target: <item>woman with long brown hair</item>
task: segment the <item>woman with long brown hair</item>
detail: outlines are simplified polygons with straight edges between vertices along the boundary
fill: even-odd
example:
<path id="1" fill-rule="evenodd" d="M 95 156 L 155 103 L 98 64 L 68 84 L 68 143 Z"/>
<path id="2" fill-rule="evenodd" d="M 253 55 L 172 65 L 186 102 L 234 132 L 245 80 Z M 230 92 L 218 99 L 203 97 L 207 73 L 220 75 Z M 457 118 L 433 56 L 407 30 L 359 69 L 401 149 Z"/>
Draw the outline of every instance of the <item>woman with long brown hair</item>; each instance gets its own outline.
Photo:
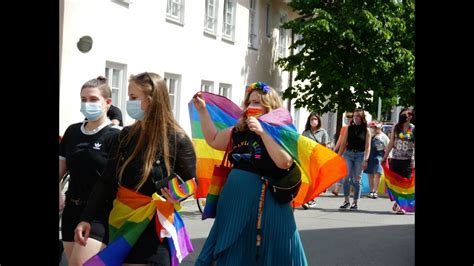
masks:
<path id="1" fill-rule="evenodd" d="M 171 110 L 170 99 L 165 81 L 157 74 L 148 72 L 130 76 L 128 90 L 127 113 L 137 121 L 130 126 L 125 127 L 115 142 L 104 174 L 95 187 L 80 223 L 76 229 L 76 242 L 85 245 L 90 228 L 90 222 L 107 199 L 126 200 L 130 206 L 138 205 L 147 207 L 149 203 L 142 205 L 143 201 L 152 202 L 156 201 L 154 192 L 163 197 L 163 201 L 169 203 L 166 207 L 171 208 L 177 202 L 168 189 L 157 186 L 158 183 L 172 175 L 177 174 L 185 181 L 196 176 L 196 158 L 192 142 L 174 118 Z M 160 221 L 156 213 L 146 226 L 124 259 L 123 263 L 137 265 L 170 265 L 174 255 L 170 247 L 169 241 L 162 241 L 163 233 L 159 228 Z M 110 216 L 123 210 L 116 209 L 115 202 Z M 149 208 L 157 208 L 159 213 L 163 202 L 155 206 L 153 203 Z"/>

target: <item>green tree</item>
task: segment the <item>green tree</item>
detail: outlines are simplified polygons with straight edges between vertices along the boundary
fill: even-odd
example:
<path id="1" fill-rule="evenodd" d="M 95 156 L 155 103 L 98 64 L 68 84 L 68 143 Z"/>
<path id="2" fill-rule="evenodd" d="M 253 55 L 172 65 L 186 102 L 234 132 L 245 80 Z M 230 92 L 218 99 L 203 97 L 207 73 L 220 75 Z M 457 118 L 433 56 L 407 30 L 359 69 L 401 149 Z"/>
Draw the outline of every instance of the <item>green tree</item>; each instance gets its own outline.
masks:
<path id="1" fill-rule="evenodd" d="M 284 90 L 283 98 L 295 99 L 295 108 L 303 107 L 321 113 L 332 111 L 342 112 L 355 109 L 357 103 L 366 110 L 376 110 L 377 97 L 392 100 L 398 96 L 400 105 L 414 105 L 415 83 L 414 84 L 415 59 L 414 0 L 393 1 L 379 0 L 366 1 L 360 0 L 333 1 L 303 0 L 293 0 L 289 4 L 300 16 L 282 26 L 292 31 L 292 35 L 297 37 L 290 48 L 297 48 L 295 52 L 276 62 L 287 71 L 296 71 L 296 84 Z M 340 116 L 338 116 L 338 128 L 340 128 Z"/>

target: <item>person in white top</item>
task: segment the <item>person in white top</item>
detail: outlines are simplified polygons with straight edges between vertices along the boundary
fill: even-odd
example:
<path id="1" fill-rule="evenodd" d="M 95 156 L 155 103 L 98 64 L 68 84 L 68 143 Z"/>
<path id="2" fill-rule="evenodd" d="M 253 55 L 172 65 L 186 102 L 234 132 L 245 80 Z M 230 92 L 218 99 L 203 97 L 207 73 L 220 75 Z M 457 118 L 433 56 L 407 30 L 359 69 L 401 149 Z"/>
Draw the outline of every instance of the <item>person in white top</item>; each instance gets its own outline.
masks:
<path id="1" fill-rule="evenodd" d="M 385 148 L 389 145 L 390 140 L 386 134 L 382 132 L 381 128 L 383 124 L 377 121 L 373 121 L 369 123 L 369 129 L 371 133 L 371 145 L 370 154 L 368 160 L 368 166 L 364 171 L 368 176 L 370 191 L 368 197 L 374 199 L 378 198 L 377 192 L 383 170 L 381 164 L 385 154 Z"/>

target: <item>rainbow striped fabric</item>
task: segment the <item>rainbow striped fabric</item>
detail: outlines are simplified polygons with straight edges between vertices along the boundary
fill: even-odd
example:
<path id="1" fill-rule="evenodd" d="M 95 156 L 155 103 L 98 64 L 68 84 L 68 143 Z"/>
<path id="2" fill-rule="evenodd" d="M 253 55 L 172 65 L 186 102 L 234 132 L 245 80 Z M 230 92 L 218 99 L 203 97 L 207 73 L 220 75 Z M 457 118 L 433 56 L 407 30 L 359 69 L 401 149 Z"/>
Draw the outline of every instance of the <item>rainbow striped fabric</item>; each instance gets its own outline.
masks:
<path id="1" fill-rule="evenodd" d="M 194 196 L 197 198 L 206 198 L 209 188 L 213 171 L 215 165 L 220 165 L 225 152 L 211 148 L 207 143 L 202 132 L 201 126 L 198 113 L 193 104 L 192 99 L 188 105 L 192 131 L 192 139 L 195 149 L 197 160 L 197 166 L 196 171 L 198 182 L 198 186 Z M 239 118 L 242 111 L 239 107 L 225 97 L 211 93 L 203 92 L 202 95 L 206 103 L 206 107 L 217 130 L 221 130 L 234 125 Z"/>
<path id="2" fill-rule="evenodd" d="M 302 173 L 302 184 L 298 194 L 293 203 L 295 208 L 313 199 L 341 178 L 347 175 L 347 168 L 344 159 L 329 149 L 298 133 L 292 123 L 292 119 L 290 113 L 284 108 L 279 108 L 258 118 L 264 130 L 272 136 L 274 140 L 286 150 L 295 161 L 300 168 Z M 195 147 L 197 158 L 197 170 L 198 186 L 196 197 L 205 197 L 207 193 L 214 166 L 220 163 L 225 152 L 215 150 L 207 144 L 201 131 L 198 113 L 191 100 L 188 106 L 192 125 L 192 136 Z M 205 92 L 201 92 L 203 97 L 206 102 L 206 107 L 217 129 L 220 130 L 235 124 L 240 116 L 242 110 L 230 100 L 225 97 Z"/>
<path id="3" fill-rule="evenodd" d="M 388 160 L 384 163 L 382 165 L 384 172 L 385 181 L 387 192 L 391 200 L 396 202 L 402 209 L 408 212 L 415 212 L 415 171 L 416 170 L 412 169 L 412 176 L 409 178 L 405 178 L 394 172 L 389 169 Z"/>
<path id="4" fill-rule="evenodd" d="M 168 182 L 168 187 L 170 196 L 174 199 L 178 201 L 181 201 L 193 194 L 196 190 L 197 185 L 195 179 L 195 178 L 190 179 L 181 184 L 178 182 L 180 182 L 178 178 L 177 177 L 172 179 Z"/>
<path id="5" fill-rule="evenodd" d="M 152 219 L 154 215 L 157 215 L 156 223 L 157 233 L 160 239 L 167 238 L 170 248 L 171 253 L 172 265 L 178 265 L 187 255 L 193 251 L 193 248 L 183 222 L 178 212 L 174 209 L 174 205 L 167 202 L 161 197 L 155 193 L 150 197 L 120 186 L 118 190 L 117 197 L 114 201 L 112 210 L 109 219 L 109 245 L 104 249 L 83 264 L 89 266 L 100 266 L 105 265 L 110 266 L 121 265 L 135 243 Z"/>

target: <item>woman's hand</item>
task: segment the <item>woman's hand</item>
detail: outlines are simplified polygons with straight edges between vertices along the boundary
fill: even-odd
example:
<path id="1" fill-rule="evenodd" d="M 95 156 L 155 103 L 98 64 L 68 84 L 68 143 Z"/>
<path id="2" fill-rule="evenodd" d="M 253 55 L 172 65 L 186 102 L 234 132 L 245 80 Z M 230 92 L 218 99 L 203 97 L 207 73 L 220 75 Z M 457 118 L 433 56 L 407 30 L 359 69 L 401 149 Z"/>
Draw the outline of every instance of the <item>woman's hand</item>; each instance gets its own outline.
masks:
<path id="1" fill-rule="evenodd" d="M 74 238 L 76 243 L 77 243 L 82 246 L 86 246 L 87 242 L 87 240 L 89 237 L 90 232 L 91 228 L 90 223 L 86 222 L 81 222 L 76 226 L 75 231 L 75 236 Z"/>
<path id="2" fill-rule="evenodd" d="M 362 164 L 362 170 L 363 170 L 367 169 L 368 163 L 368 161 L 364 160 Z"/>
<path id="3" fill-rule="evenodd" d="M 65 195 L 62 191 L 62 187 L 60 182 L 59 185 L 59 211 L 62 211 L 64 209 L 65 205 Z"/>
<path id="4" fill-rule="evenodd" d="M 246 121 L 248 127 L 250 131 L 252 131 L 256 133 L 256 134 L 262 136 L 260 135 L 264 132 L 262 127 L 259 121 L 254 117 L 248 117 Z"/>
<path id="5" fill-rule="evenodd" d="M 193 103 L 198 112 L 206 109 L 206 104 L 203 98 L 202 97 L 201 92 L 199 92 L 195 94 L 193 98 Z"/>
<path id="6" fill-rule="evenodd" d="M 168 188 L 164 187 L 165 188 L 161 188 L 160 190 L 162 194 L 167 200 L 167 202 L 174 204 L 179 202 L 173 198 L 170 194 Z"/>

